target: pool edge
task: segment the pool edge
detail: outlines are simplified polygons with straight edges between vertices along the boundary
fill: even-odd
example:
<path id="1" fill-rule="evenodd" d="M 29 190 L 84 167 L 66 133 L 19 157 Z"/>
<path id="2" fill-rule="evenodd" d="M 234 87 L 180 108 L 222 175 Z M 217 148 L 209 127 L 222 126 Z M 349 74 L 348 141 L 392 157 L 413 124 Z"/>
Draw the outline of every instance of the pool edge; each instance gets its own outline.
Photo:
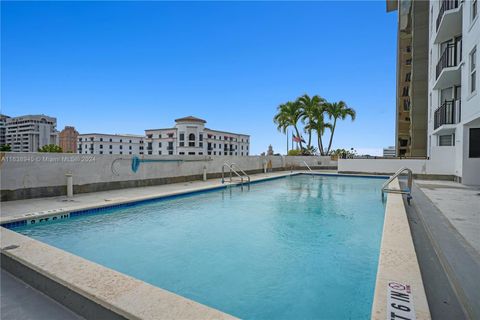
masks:
<path id="1" fill-rule="evenodd" d="M 1 240 L 0 244 L 1 266 L 6 270 L 80 315 L 87 318 L 99 312 L 107 319 L 156 319 L 161 314 L 163 318 L 176 319 L 238 319 L 228 314 L 127 275 L 28 237 L 2 227 L 0 227 Z"/>
<path id="2" fill-rule="evenodd" d="M 397 302 L 395 306 L 389 305 L 388 290 L 389 282 L 395 282 L 411 286 L 411 297 L 413 297 L 411 304 L 407 304 L 407 306 L 412 305 L 415 312 L 415 318 L 418 320 L 429 320 L 431 317 L 421 274 L 409 225 L 404 202 L 401 194 L 388 193 L 385 214 L 379 258 L 371 316 L 371 320 L 383 320 L 391 317 L 386 314 L 392 311 L 402 316 L 402 311 L 396 308 L 404 301 L 398 300 L 392 300 L 391 304 Z M 397 177 L 392 183 L 394 188 L 399 189 L 400 187 Z"/>

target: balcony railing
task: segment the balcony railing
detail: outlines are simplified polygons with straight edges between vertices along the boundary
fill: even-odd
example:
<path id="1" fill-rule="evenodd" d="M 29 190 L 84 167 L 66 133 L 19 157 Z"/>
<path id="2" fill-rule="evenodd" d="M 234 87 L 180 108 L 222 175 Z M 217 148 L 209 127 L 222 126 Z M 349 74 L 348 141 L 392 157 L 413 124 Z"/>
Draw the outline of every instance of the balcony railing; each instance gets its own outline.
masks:
<path id="1" fill-rule="evenodd" d="M 441 126 L 447 124 L 454 124 L 460 122 L 461 118 L 461 105 L 460 100 L 452 100 L 450 101 L 446 101 L 435 111 L 434 116 L 434 130 Z"/>
<path id="2" fill-rule="evenodd" d="M 439 27 L 445 12 L 446 11 L 458 8 L 459 4 L 459 1 L 457 0 L 443 0 L 437 17 L 436 24 L 436 29 L 438 32 Z"/>
<path id="3" fill-rule="evenodd" d="M 442 70 L 448 67 L 453 67 L 458 66 L 459 63 L 461 59 L 461 41 L 457 41 L 459 42 L 448 44 L 447 46 L 440 57 L 436 67 L 436 78 L 438 79 Z"/>

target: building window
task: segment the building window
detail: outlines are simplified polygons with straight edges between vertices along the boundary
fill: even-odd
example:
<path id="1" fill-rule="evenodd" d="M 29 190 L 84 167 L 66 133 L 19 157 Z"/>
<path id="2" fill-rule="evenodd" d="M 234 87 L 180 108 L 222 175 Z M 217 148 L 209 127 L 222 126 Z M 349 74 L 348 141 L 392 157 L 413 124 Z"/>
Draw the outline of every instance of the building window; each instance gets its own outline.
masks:
<path id="1" fill-rule="evenodd" d="M 191 133 L 190 135 L 189 133 L 189 147 L 195 147 L 195 134 Z"/>
<path id="2" fill-rule="evenodd" d="M 158 153 L 159 153 L 160 156 L 162 153 L 161 149 Z"/>
<path id="3" fill-rule="evenodd" d="M 203 142 L 199 142 L 199 147 L 203 147 Z"/>
<path id="4" fill-rule="evenodd" d="M 173 142 L 168 142 L 168 150 L 173 150 Z"/>
<path id="5" fill-rule="evenodd" d="M 103 145 L 101 143 L 99 146 L 100 149 L 103 149 Z"/>
<path id="6" fill-rule="evenodd" d="M 441 146 L 452 146 L 453 144 L 453 135 L 440 135 L 438 138 L 438 145 Z"/>
<path id="7" fill-rule="evenodd" d="M 470 93 L 474 94 L 476 91 L 476 47 L 475 47 L 470 54 L 470 68 L 469 72 L 470 76 Z"/>
<path id="8" fill-rule="evenodd" d="M 122 141 L 122 139 L 120 139 L 120 144 Z"/>
<path id="9" fill-rule="evenodd" d="M 119 154 L 123 154 L 122 150 L 121 152 L 120 150 Z"/>
<path id="10" fill-rule="evenodd" d="M 410 72 L 406 74 L 405 78 L 405 82 L 410 82 L 411 80 L 411 73 Z"/>
<path id="11" fill-rule="evenodd" d="M 160 135 L 159 133 L 158 138 L 161 139 L 162 137 L 161 133 Z"/>
<path id="12" fill-rule="evenodd" d="M 184 147 L 185 144 L 184 141 L 180 141 L 179 144 L 180 147 Z"/>
<path id="13" fill-rule="evenodd" d="M 407 97 L 405 96 L 409 96 L 409 87 L 407 86 L 403 88 L 403 92 L 402 96 Z"/>
<path id="14" fill-rule="evenodd" d="M 152 155 L 152 151 L 148 151 L 148 154 L 151 155 Z"/>
<path id="15" fill-rule="evenodd" d="M 103 138 L 100 138 L 100 141 L 103 141 Z"/>
<path id="16" fill-rule="evenodd" d="M 195 155 L 195 152 L 188 152 L 188 155 Z"/>
<path id="17" fill-rule="evenodd" d="M 474 21 L 478 14 L 478 2 L 477 0 L 473 0 L 472 2 L 471 13 L 471 21 Z"/>
<path id="18" fill-rule="evenodd" d="M 129 150 L 132 150 L 132 146 L 129 146 Z"/>
<path id="19" fill-rule="evenodd" d="M 173 133 L 169 133 L 168 136 L 168 138 L 173 138 L 174 134 Z"/>
<path id="20" fill-rule="evenodd" d="M 169 155 L 173 155 L 173 151 L 169 151 Z"/>
<path id="21" fill-rule="evenodd" d="M 182 152 L 179 152 L 179 155 L 184 155 L 186 153 Z"/>
<path id="22" fill-rule="evenodd" d="M 199 141 L 203 141 L 203 135 L 201 132 L 199 135 Z"/>
<path id="23" fill-rule="evenodd" d="M 120 144 L 119 149 L 122 150 L 123 148 L 122 144 L 121 146 Z"/>
<path id="24" fill-rule="evenodd" d="M 131 155 L 132 153 L 130 150 L 129 154 Z"/>
<path id="25" fill-rule="evenodd" d="M 112 149 L 114 147 L 111 145 L 109 145 L 109 149 Z"/>
<path id="26" fill-rule="evenodd" d="M 480 158 L 480 128 L 470 128 L 469 133 L 469 157 L 472 158 Z"/>
<path id="27" fill-rule="evenodd" d="M 103 151 L 99 151 L 100 154 L 103 154 Z"/>
<path id="28" fill-rule="evenodd" d="M 198 155 L 203 155 L 203 152 L 199 152 Z"/>
<path id="29" fill-rule="evenodd" d="M 129 140 L 129 143 L 132 143 L 132 140 Z"/>
<path id="30" fill-rule="evenodd" d="M 113 142 L 111 138 L 110 137 L 109 142 Z"/>
<path id="31" fill-rule="evenodd" d="M 184 133 L 180 133 L 179 138 L 180 141 L 184 141 L 184 135 L 185 137 Z"/>

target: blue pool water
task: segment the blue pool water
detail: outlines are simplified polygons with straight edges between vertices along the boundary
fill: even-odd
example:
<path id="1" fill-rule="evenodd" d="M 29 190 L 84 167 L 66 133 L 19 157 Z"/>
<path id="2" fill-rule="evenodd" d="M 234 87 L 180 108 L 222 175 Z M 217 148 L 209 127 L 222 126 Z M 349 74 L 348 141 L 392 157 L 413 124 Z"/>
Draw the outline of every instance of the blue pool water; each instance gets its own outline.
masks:
<path id="1" fill-rule="evenodd" d="M 351 177 L 332 177 L 300 175 L 254 184 L 247 190 L 236 187 L 136 205 L 131 207 L 111 209 L 95 214 L 68 219 L 60 222 L 14 229 L 21 233 L 160 287 L 239 317 L 250 319 L 369 319 L 372 304 L 384 213 L 384 208 L 379 191 L 383 180 Z"/>

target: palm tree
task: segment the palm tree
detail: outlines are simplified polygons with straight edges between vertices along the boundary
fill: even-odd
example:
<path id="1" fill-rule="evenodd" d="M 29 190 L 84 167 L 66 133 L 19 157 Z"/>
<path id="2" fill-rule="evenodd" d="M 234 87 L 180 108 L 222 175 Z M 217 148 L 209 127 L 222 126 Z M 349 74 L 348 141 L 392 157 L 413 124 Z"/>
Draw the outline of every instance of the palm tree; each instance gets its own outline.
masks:
<path id="1" fill-rule="evenodd" d="M 345 120 L 347 116 L 350 116 L 352 121 L 355 121 L 356 113 L 354 109 L 347 106 L 347 104 L 343 101 L 332 103 L 326 103 L 326 113 L 328 114 L 329 118 L 334 120 L 331 128 L 331 132 L 330 139 L 326 154 L 328 155 L 330 151 L 331 147 L 336 126 L 337 119 Z"/>
<path id="2" fill-rule="evenodd" d="M 297 124 L 302 117 L 303 113 L 301 106 L 297 101 L 293 102 L 289 102 L 282 104 L 277 108 L 278 112 L 274 117 L 274 123 L 277 124 L 277 129 L 282 132 L 286 134 L 286 131 L 289 126 L 293 126 L 296 133 L 297 137 L 301 137 L 300 136 Z M 303 150 L 302 142 L 300 139 L 300 149 Z"/>
<path id="3" fill-rule="evenodd" d="M 316 131 L 317 135 L 318 150 L 321 156 L 325 155 L 323 146 L 322 137 L 324 133 L 326 128 L 332 128 L 332 125 L 329 123 L 325 123 L 324 118 L 325 108 L 325 104 L 313 109 L 309 119 L 308 124 L 304 127 L 308 130 L 312 131 Z"/>
<path id="4" fill-rule="evenodd" d="M 305 122 L 305 130 L 308 134 L 308 140 L 307 149 L 311 147 L 312 132 L 315 128 L 309 123 L 314 120 L 320 108 L 323 108 L 323 106 L 327 101 L 318 95 L 314 95 L 313 98 L 306 94 L 297 99 L 297 102 L 300 104 L 303 111 L 303 114 L 301 119 L 304 124 Z"/>

